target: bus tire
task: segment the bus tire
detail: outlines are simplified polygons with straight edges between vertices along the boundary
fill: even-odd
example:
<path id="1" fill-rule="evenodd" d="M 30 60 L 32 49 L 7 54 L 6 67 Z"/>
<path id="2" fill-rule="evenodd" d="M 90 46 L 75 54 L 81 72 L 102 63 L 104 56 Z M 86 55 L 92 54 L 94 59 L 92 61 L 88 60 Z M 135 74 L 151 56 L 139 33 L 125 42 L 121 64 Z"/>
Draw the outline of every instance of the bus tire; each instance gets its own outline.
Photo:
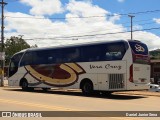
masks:
<path id="1" fill-rule="evenodd" d="M 34 89 L 34 87 L 28 87 L 28 83 L 26 79 L 23 78 L 22 80 L 21 78 L 20 85 L 23 91 L 33 91 Z"/>
<path id="2" fill-rule="evenodd" d="M 88 96 L 93 94 L 93 83 L 90 81 L 86 81 L 84 82 L 83 82 L 81 86 L 82 92 L 84 95 Z"/>
<path id="3" fill-rule="evenodd" d="M 27 80 L 23 80 L 21 83 L 22 90 L 26 91 L 26 90 L 30 89 L 28 88 L 28 84 Z"/>

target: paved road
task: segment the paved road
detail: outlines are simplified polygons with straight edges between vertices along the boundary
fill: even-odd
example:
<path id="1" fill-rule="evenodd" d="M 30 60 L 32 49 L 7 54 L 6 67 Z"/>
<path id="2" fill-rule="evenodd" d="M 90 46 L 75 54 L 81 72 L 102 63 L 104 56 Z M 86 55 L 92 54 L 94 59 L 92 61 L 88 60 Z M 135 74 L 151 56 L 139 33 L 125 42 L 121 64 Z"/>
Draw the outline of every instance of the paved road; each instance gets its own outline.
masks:
<path id="1" fill-rule="evenodd" d="M 159 107 L 160 97 L 152 96 L 135 95 L 123 94 L 114 94 L 110 97 L 99 95 L 88 97 L 83 96 L 81 92 L 77 91 L 63 91 L 53 90 L 46 92 L 46 93 L 41 90 L 38 90 L 38 89 L 33 92 L 25 92 L 20 90 L 22 89 L 18 88 L 14 88 L 2 87 L 4 88 L 0 88 L 0 111 L 160 111 L 160 105 Z M 140 120 L 157 119 L 157 120 L 160 118 L 147 117 L 143 118 L 137 117 L 139 118 L 133 118 L 111 117 L 107 117 L 110 119 L 117 120 Z M 71 119 L 82 119 L 81 117 L 79 118 L 75 118 L 71 117 L 67 119 L 73 120 Z M 87 117 L 89 118 L 82 118 L 87 120 L 92 119 L 97 119 L 97 118 L 91 118 Z M 66 117 L 62 117 L 64 118 L 56 118 L 56 120 L 59 119 L 66 119 Z M 103 117 L 102 117 L 98 118 L 98 119 L 108 119 Z M 13 120 L 13 117 L 9 119 Z M 21 118 L 15 118 L 17 119 L 15 120 L 19 119 Z M 54 119 L 52 118 L 47 118 L 50 119 Z M 90 113 L 88 114 L 92 114 L 94 113 Z"/>

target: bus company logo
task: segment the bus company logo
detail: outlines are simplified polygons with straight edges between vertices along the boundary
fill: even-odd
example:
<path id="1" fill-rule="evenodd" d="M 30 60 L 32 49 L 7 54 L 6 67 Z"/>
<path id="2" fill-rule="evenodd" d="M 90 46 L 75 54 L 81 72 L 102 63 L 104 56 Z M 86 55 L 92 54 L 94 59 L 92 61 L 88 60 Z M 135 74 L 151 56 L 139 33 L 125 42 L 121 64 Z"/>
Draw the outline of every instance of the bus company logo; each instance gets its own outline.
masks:
<path id="1" fill-rule="evenodd" d="M 29 74 L 35 78 L 35 79 L 41 83 L 43 83 L 49 85 L 60 87 L 63 87 L 71 85 L 75 83 L 78 79 L 80 74 L 82 74 L 86 73 L 84 69 L 79 65 L 75 63 L 64 63 L 66 64 L 52 65 L 29 65 L 25 66 L 25 68 Z"/>
<path id="2" fill-rule="evenodd" d="M 137 44 L 135 46 L 137 52 L 145 52 L 145 50 L 141 45 Z"/>

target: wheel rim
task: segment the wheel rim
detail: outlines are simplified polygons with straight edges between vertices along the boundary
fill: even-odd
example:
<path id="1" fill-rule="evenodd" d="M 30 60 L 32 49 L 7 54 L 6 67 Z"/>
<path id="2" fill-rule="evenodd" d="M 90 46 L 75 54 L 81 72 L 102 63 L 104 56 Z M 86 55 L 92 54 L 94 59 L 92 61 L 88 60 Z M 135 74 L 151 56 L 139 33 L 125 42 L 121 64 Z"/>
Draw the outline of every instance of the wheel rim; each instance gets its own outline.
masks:
<path id="1" fill-rule="evenodd" d="M 92 85 L 89 83 L 85 83 L 84 88 L 84 92 L 87 93 L 88 93 L 92 92 Z"/>
<path id="2" fill-rule="evenodd" d="M 28 87 L 28 83 L 24 81 L 22 84 L 22 88 L 27 88 Z"/>

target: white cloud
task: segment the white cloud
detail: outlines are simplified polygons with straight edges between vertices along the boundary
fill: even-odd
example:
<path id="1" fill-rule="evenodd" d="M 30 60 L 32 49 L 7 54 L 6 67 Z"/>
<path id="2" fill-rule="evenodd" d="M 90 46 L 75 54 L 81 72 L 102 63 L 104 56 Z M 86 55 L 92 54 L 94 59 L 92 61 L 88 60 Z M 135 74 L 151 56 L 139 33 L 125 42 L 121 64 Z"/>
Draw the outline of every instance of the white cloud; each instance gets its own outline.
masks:
<path id="1" fill-rule="evenodd" d="M 53 46 L 59 44 L 65 44 L 77 42 L 98 41 L 104 41 L 122 39 L 130 39 L 130 33 L 109 34 L 112 33 L 120 32 L 124 32 L 128 29 L 124 27 L 124 26 L 120 24 L 116 24 L 116 21 L 120 19 L 120 16 L 106 17 L 108 16 L 106 15 L 111 13 L 103 9 L 98 6 L 94 5 L 90 2 L 79 1 L 71 0 L 66 6 L 67 13 L 65 17 L 66 17 L 66 19 L 61 21 L 55 21 L 48 19 L 41 15 L 42 16 L 35 16 L 22 13 L 15 13 L 9 12 L 5 13 L 7 17 L 8 16 L 24 17 L 23 19 L 21 18 L 12 18 L 8 17 L 5 19 L 6 23 L 6 28 L 5 26 L 6 33 L 6 37 L 10 37 L 12 35 L 18 36 L 20 33 L 20 35 L 24 35 L 23 38 L 25 39 L 30 38 L 33 40 L 27 40 L 28 43 L 32 45 L 36 43 L 39 47 L 48 46 Z M 159 48 L 160 44 L 160 37 L 157 36 L 149 32 L 142 32 L 138 31 L 140 32 L 133 32 L 133 38 L 139 40 L 146 43 L 149 47 L 149 49 L 152 49 Z M 135 26 L 136 29 L 141 29 L 141 26 Z M 77 37 L 79 36 L 83 36 L 84 35 L 90 35 L 92 36 Z M 43 19 L 35 19 L 35 17 L 41 18 Z M 83 18 L 83 17 L 91 16 L 88 18 Z M 74 37 L 67 37 L 69 36 L 76 36 Z M 104 34 L 102 35 L 97 35 L 99 34 Z M 93 16 L 97 16 L 98 17 L 93 17 Z M 77 17 L 78 18 L 73 18 L 73 17 Z M 28 18 L 31 17 L 33 18 Z"/>
<path id="2" fill-rule="evenodd" d="M 144 28 L 142 26 L 138 25 L 134 25 L 133 28 L 133 30 L 142 30 Z"/>
<path id="3" fill-rule="evenodd" d="M 90 4 L 92 3 L 90 2 L 79 1 L 71 0 L 69 4 L 67 4 L 67 10 L 69 10 L 72 14 L 76 14 L 82 16 L 90 16 L 97 15 L 101 16 L 99 15 L 104 15 L 108 13 L 109 12 L 103 9 L 98 6 Z"/>
<path id="4" fill-rule="evenodd" d="M 61 0 L 21 0 L 21 2 L 28 5 L 32 7 L 30 11 L 30 14 L 35 15 L 52 15 L 56 13 L 61 13 L 63 11 L 61 2 L 59 1 Z"/>
<path id="5" fill-rule="evenodd" d="M 24 35 L 23 39 L 42 38 L 44 38 L 44 42 L 45 40 L 45 38 L 51 37 L 60 36 L 62 34 L 61 27 L 64 28 L 66 25 L 64 23 L 60 22 L 52 22 L 51 20 L 47 19 L 46 19 L 42 16 L 34 16 L 22 13 L 16 13 L 8 12 L 7 11 L 6 16 L 16 16 L 17 18 L 12 17 L 8 17 L 5 19 L 6 23 L 6 25 L 5 30 L 7 31 L 6 36 L 7 34 L 7 37 L 14 35 L 18 36 L 19 35 Z M 47 46 L 51 44 L 46 41 L 46 44 L 43 44 L 43 39 L 41 40 L 37 39 L 37 40 L 35 39 L 35 41 L 31 40 L 26 41 L 32 44 L 36 44 L 35 43 L 39 45 L 40 46 Z M 38 19 L 39 17 L 41 19 Z M 37 19 L 35 19 L 36 17 Z"/>
<path id="6" fill-rule="evenodd" d="M 114 23 L 115 21 L 120 20 L 120 18 L 121 16 L 117 14 L 114 14 L 113 17 L 110 17 L 109 20 L 110 21 Z"/>
<path id="7" fill-rule="evenodd" d="M 160 17 L 159 19 L 157 18 L 152 19 L 158 24 L 160 24 Z"/>

